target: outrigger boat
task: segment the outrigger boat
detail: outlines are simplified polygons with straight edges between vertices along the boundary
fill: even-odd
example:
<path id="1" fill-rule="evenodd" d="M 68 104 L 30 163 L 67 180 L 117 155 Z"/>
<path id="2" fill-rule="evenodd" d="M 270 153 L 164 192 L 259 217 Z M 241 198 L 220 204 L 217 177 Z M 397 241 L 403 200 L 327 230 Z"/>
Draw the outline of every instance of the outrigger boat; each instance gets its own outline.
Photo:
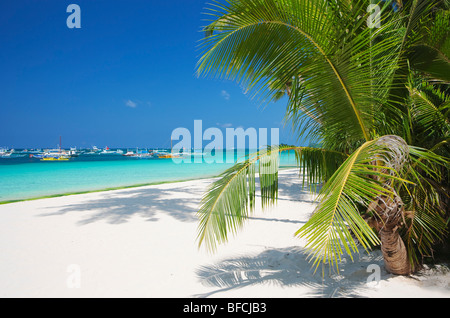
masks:
<path id="1" fill-rule="evenodd" d="M 64 152 L 61 148 L 61 136 L 60 138 L 59 149 L 49 150 L 43 154 L 41 158 L 39 159 L 42 161 L 67 161 L 71 158 L 70 154 L 65 151 Z"/>
<path id="2" fill-rule="evenodd" d="M 50 150 L 39 156 L 35 156 L 33 157 L 38 158 L 42 161 L 66 161 L 70 159 L 71 158 L 70 154 L 64 151 L 58 150 Z"/>
<path id="3" fill-rule="evenodd" d="M 172 153 L 172 138 L 171 141 L 171 148 L 170 153 L 162 152 L 156 154 L 159 159 L 163 159 L 178 158 L 182 157 L 182 154 L 180 153 Z"/>
<path id="4" fill-rule="evenodd" d="M 127 150 L 127 151 L 123 156 L 135 158 L 139 158 L 143 159 L 152 158 L 154 157 L 154 153 L 155 152 L 146 150 L 144 151 L 139 151 L 138 147 L 135 152 Z"/>
<path id="5" fill-rule="evenodd" d="M 27 154 L 22 151 L 18 151 L 17 153 L 14 149 L 9 150 L 4 148 L 0 148 L 0 158 L 11 159 L 25 157 L 26 155 Z"/>
<path id="6" fill-rule="evenodd" d="M 13 150 L 9 151 L 8 150 L 4 148 L 0 148 L 0 158 L 7 158 L 11 157 L 11 155 L 13 152 Z"/>
<path id="7" fill-rule="evenodd" d="M 120 149 L 115 150 L 117 151 L 110 150 L 110 148 L 109 147 L 105 147 L 104 150 L 99 153 L 101 155 L 122 155 L 123 153 L 124 152 Z"/>
<path id="8" fill-rule="evenodd" d="M 174 155 L 172 154 L 161 154 L 157 156 L 159 157 L 157 158 L 163 159 L 174 158 Z"/>
<path id="9" fill-rule="evenodd" d="M 70 157 L 66 157 L 63 156 L 59 157 L 45 157 L 40 160 L 42 161 L 67 161 L 71 158 Z"/>

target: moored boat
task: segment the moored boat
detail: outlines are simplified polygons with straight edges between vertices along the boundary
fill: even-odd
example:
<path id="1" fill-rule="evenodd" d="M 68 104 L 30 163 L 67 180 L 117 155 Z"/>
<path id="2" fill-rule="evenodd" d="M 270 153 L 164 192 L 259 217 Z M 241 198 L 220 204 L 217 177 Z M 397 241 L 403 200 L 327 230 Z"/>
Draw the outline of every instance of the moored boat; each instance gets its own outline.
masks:
<path id="1" fill-rule="evenodd" d="M 41 155 L 34 155 L 33 157 L 40 159 L 42 161 L 66 161 L 70 159 L 71 157 L 70 153 L 69 153 L 64 150 L 59 149 L 59 150 L 54 149 L 52 150 L 48 150 Z"/>
<path id="2" fill-rule="evenodd" d="M 27 155 L 19 152 L 15 152 L 15 150 L 14 149 L 8 150 L 3 148 L 1 149 L 0 150 L 0 158 L 10 159 L 15 158 L 20 158 L 25 156 Z"/>
<path id="3" fill-rule="evenodd" d="M 129 150 L 124 154 L 122 155 L 128 157 L 145 159 L 152 158 L 156 155 L 155 154 L 153 151 L 143 150 L 136 149 L 136 152 L 130 151 Z"/>
<path id="4" fill-rule="evenodd" d="M 39 160 L 44 161 L 67 161 L 71 158 L 69 157 L 62 156 L 58 157 L 45 157 Z"/>

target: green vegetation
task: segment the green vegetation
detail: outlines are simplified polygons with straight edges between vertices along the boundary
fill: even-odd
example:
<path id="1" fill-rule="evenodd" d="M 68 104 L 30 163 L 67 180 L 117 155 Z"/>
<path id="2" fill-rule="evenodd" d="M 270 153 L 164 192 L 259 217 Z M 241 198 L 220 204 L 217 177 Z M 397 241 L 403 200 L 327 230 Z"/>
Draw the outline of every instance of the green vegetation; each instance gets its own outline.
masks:
<path id="1" fill-rule="evenodd" d="M 296 153 L 298 165 L 306 173 L 304 183 L 323 184 L 318 197 L 318 205 L 312 218 L 294 234 L 306 240 L 311 259 L 316 267 L 325 262 L 336 267 L 344 253 L 352 256 L 361 244 L 367 251 L 380 244 L 387 270 L 395 274 L 409 274 L 419 269 L 424 257 L 432 256 L 434 246 L 446 237 L 448 229 L 449 170 L 450 48 L 449 29 L 450 13 L 448 0 L 373 1 L 357 0 L 228 0 L 226 5 L 217 3 L 210 6 L 208 14 L 211 19 L 205 29 L 206 35 L 202 43 L 203 54 L 198 65 L 198 76 L 210 75 L 239 82 L 250 96 L 265 104 L 287 96 L 286 120 L 300 138 L 307 137 L 315 147 L 280 146 L 248 156 L 247 160 L 225 171 L 204 196 L 199 212 L 199 244 L 214 250 L 218 243 L 226 242 L 228 235 L 240 230 L 254 209 L 257 166 L 259 162 L 260 184 L 263 207 L 276 203 L 278 190 L 277 153 L 290 150 Z M 368 19 L 374 18 L 368 4 L 376 4 L 380 10 L 380 27 L 368 27 Z"/>

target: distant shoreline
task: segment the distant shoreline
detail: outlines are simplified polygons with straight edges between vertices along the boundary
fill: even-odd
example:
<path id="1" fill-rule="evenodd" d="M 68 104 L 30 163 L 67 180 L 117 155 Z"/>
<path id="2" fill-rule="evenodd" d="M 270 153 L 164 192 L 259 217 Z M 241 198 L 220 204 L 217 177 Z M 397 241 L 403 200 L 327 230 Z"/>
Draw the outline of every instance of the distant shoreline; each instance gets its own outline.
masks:
<path id="1" fill-rule="evenodd" d="M 121 186 L 101 189 L 71 192 L 41 196 L 23 199 L 19 199 L 11 200 L 0 201 L 0 205 L 22 202 L 53 198 L 76 195 L 93 193 L 104 192 L 119 190 L 136 188 L 148 186 L 165 184 L 172 183 L 178 183 L 198 180 L 209 179 L 217 178 L 219 176 L 211 176 L 209 177 L 203 177 L 187 179 L 180 180 L 166 181 L 153 182 L 149 183 L 140 184 L 125 186 Z"/>

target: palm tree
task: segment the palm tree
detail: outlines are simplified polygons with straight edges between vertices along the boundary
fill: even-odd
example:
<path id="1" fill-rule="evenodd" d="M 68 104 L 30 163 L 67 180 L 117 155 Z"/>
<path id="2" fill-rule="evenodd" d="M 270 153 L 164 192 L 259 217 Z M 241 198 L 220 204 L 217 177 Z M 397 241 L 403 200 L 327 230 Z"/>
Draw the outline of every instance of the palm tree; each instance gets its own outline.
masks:
<path id="1" fill-rule="evenodd" d="M 214 3 L 208 11 L 212 19 L 205 29 L 206 35 L 202 43 L 203 54 L 198 65 L 199 77 L 210 74 L 239 82 L 249 94 L 266 104 L 285 94 L 288 98 L 286 119 L 299 137 L 307 135 L 318 147 L 281 146 L 268 148 L 251 155 L 223 173 L 204 195 L 199 212 L 199 245 L 205 244 L 212 250 L 227 240 L 229 233 L 238 231 L 254 209 L 256 187 L 255 174 L 259 170 L 262 206 L 276 203 L 278 187 L 277 154 L 284 151 L 293 151 L 308 183 L 324 185 L 319 193 L 317 208 L 308 222 L 297 231 L 296 235 L 307 240 L 306 246 L 316 268 L 323 262 L 337 266 L 344 252 L 352 257 L 360 245 L 369 250 L 380 243 L 387 270 L 395 274 L 409 274 L 418 269 L 424 257 L 432 253 L 434 244 L 443 238 L 446 232 L 448 191 L 449 91 L 450 73 L 449 0 L 378 1 L 370 0 L 227 0 L 226 4 Z M 373 12 L 367 9 L 369 4 L 376 4 L 380 10 L 380 27 L 369 27 L 368 22 Z"/>

